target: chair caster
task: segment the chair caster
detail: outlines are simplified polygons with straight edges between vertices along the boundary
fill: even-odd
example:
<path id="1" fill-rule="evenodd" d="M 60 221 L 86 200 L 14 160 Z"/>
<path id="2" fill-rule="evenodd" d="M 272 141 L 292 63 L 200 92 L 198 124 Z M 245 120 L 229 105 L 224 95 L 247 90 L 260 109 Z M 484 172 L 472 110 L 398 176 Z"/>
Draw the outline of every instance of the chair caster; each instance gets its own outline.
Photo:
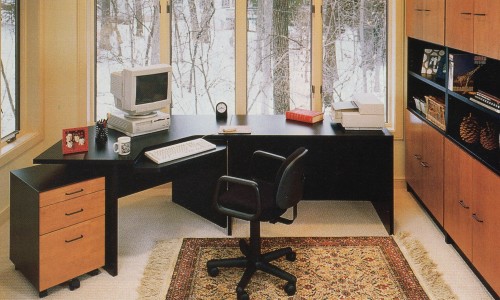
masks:
<path id="1" fill-rule="evenodd" d="M 214 268 L 209 268 L 207 269 L 208 273 L 211 277 L 216 277 L 219 273 L 219 269 L 216 267 L 212 267 Z"/>
<path id="2" fill-rule="evenodd" d="M 48 296 L 48 290 L 43 290 L 45 291 L 40 291 L 39 294 L 39 298 L 43 298 L 47 296 Z"/>
<path id="3" fill-rule="evenodd" d="M 237 300 L 248 300 L 250 299 L 248 293 L 246 291 L 242 290 L 239 293 L 237 290 Z"/>
<path id="4" fill-rule="evenodd" d="M 72 291 L 79 288 L 80 286 L 80 282 L 78 278 L 73 278 L 73 279 L 69 281 L 69 289 Z"/>
<path id="5" fill-rule="evenodd" d="M 296 290 L 296 284 L 291 282 L 289 282 L 284 286 L 284 290 L 287 294 L 287 295 L 291 296 L 295 294 Z"/>
<path id="6" fill-rule="evenodd" d="M 291 252 L 286 254 L 286 258 L 287 260 L 292 262 L 296 260 L 296 252 Z"/>

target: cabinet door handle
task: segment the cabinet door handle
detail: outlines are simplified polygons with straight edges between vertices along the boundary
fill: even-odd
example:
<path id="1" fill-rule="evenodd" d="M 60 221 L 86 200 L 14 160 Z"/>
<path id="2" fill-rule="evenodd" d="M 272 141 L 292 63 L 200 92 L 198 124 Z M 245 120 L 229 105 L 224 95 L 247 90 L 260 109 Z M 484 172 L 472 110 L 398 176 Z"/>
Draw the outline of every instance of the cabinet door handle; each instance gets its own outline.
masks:
<path id="1" fill-rule="evenodd" d="M 472 215 L 473 219 L 480 223 L 481 223 L 485 222 L 479 218 L 476 213 L 473 213 Z"/>
<path id="2" fill-rule="evenodd" d="M 65 213 L 66 216 L 68 216 L 83 212 L 84 210 L 82 207 L 80 210 L 69 213 Z"/>
<path id="3" fill-rule="evenodd" d="M 481 13 L 477 14 L 473 14 L 476 16 L 486 16 L 486 14 L 484 13 Z"/>
<path id="4" fill-rule="evenodd" d="M 429 168 L 429 166 L 426 162 L 422 161 L 420 163 L 422 167 L 427 168 Z"/>
<path id="5" fill-rule="evenodd" d="M 414 158 L 418 160 L 421 160 L 422 158 L 422 156 L 417 154 L 414 154 Z"/>
<path id="6" fill-rule="evenodd" d="M 83 238 L 83 235 L 80 235 L 80 236 L 70 240 L 65 240 L 66 243 L 70 243 Z"/>
<path id="7" fill-rule="evenodd" d="M 470 12 L 462 12 L 459 14 L 464 15 L 472 15 L 472 13 Z"/>
<path id="8" fill-rule="evenodd" d="M 461 206 L 466 209 L 469 209 L 469 205 L 468 207 L 463 200 L 460 200 L 458 201 Z"/>
<path id="9" fill-rule="evenodd" d="M 66 192 L 65 195 L 69 195 L 67 196 L 82 192 L 85 190 L 82 188 L 76 191 L 70 192 Z"/>

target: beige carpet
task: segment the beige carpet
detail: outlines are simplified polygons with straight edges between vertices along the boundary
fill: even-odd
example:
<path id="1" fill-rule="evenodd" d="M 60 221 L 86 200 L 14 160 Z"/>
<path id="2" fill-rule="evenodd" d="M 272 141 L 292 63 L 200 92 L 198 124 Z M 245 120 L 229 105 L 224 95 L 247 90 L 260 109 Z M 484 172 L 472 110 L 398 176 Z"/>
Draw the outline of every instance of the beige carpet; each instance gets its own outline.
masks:
<path id="1" fill-rule="evenodd" d="M 49 290 L 49 296 L 45 299 L 56 300 L 96 300 L 100 299 L 113 300 L 134 300 L 142 298 L 138 292 L 145 269 L 152 252 L 158 250 L 159 241 L 169 241 L 171 250 L 170 254 L 171 268 L 158 270 L 164 273 L 172 274 L 183 237 L 195 237 L 226 238 L 225 230 L 171 202 L 169 184 L 155 188 L 120 199 L 119 208 L 118 254 L 119 274 L 113 277 L 104 271 L 96 277 L 87 276 L 81 277 L 81 288 L 71 291 L 65 286 L 58 286 Z M 428 257 L 437 265 L 435 269 L 460 300 L 492 300 L 493 298 L 466 264 L 451 246 L 445 243 L 443 234 L 413 199 L 405 190 L 395 188 L 395 239 L 420 282 L 424 282 L 423 274 L 398 237 L 400 232 L 410 232 L 410 240 L 418 240 L 428 253 Z M 299 216 L 293 225 L 273 224 L 262 224 L 262 237 L 298 235 L 303 236 L 387 236 L 387 233 L 370 203 L 361 201 L 301 201 L 299 205 Z M 3 211 L 7 218 L 0 217 L 0 259 L 0 299 L 39 299 L 37 291 L 14 267 L 9 258 L 9 230 L 8 211 Z M 233 231 L 235 237 L 246 237 L 249 233 L 247 222 L 236 220 Z M 167 292 L 169 276 L 163 276 L 161 288 L 165 289 L 162 295 L 155 299 L 164 299 Z M 428 287 L 422 284 L 426 292 Z"/>

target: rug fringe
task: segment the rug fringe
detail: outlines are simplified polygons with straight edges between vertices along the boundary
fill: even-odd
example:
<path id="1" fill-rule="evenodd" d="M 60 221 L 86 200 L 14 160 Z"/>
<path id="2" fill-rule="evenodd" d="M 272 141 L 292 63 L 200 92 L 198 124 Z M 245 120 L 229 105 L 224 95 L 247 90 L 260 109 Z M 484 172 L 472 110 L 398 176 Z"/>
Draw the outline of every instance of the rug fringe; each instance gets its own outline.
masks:
<path id="1" fill-rule="evenodd" d="M 421 242 L 411 237 L 409 232 L 398 232 L 395 236 L 403 245 L 406 249 L 411 259 L 418 268 L 418 273 L 422 275 L 423 279 L 425 280 L 425 284 L 429 289 L 433 299 L 442 300 L 446 300 L 459 299 L 444 280 L 443 281 L 442 275 L 437 269 L 437 265 L 430 259 L 427 252 Z"/>
<path id="2" fill-rule="evenodd" d="M 171 239 L 169 240 L 161 241 L 157 242 L 153 249 L 148 261 L 142 277 L 140 286 L 137 290 L 138 294 L 138 299 L 142 300 L 159 299 L 164 299 L 167 293 L 167 290 L 169 286 L 176 261 L 182 243 L 182 239 Z"/>

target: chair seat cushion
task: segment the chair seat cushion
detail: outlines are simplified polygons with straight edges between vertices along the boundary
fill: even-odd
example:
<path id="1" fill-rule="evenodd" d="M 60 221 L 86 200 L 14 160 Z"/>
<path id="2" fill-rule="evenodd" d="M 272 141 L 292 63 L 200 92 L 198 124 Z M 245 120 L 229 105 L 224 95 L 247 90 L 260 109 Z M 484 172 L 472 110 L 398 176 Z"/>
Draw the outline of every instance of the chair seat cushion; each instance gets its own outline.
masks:
<path id="1" fill-rule="evenodd" d="M 253 188 L 244 185 L 232 184 L 227 191 L 223 192 L 219 199 L 220 204 L 225 207 L 237 211 L 239 211 L 250 214 L 255 214 L 257 207 L 257 196 Z M 275 207 L 274 194 L 275 193 L 273 183 L 264 182 L 258 182 L 257 181 L 261 204 L 261 215 L 258 220 L 265 221 L 273 220 L 284 212 L 284 211 Z"/>

